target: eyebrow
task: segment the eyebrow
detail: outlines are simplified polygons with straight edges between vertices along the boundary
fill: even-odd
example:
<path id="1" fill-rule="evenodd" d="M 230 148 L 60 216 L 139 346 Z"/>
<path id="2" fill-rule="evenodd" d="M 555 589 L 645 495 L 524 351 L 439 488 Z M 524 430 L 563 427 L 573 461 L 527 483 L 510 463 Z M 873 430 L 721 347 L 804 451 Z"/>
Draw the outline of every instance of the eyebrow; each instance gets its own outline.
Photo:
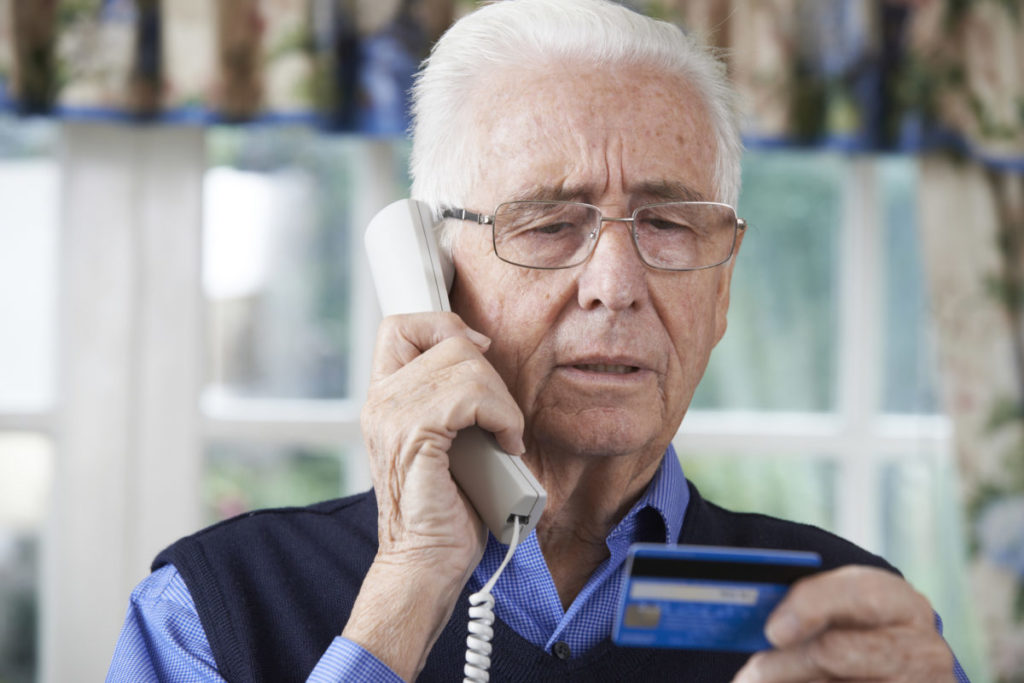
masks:
<path id="1" fill-rule="evenodd" d="M 568 187 L 563 184 L 551 185 L 543 185 L 539 184 L 526 187 L 512 195 L 509 201 L 580 201 L 588 197 L 589 193 L 581 186 Z"/>
<path id="2" fill-rule="evenodd" d="M 643 183 L 636 187 L 631 189 L 631 195 L 662 201 L 707 201 L 706 197 L 699 191 L 683 183 L 674 181 L 656 181 Z"/>
<path id="3" fill-rule="evenodd" d="M 628 188 L 628 195 L 639 199 L 641 203 L 669 201 L 708 201 L 702 193 L 684 183 L 673 181 L 662 180 L 644 182 Z M 594 192 L 582 185 L 568 186 L 564 184 L 550 185 L 539 184 L 526 187 L 513 194 L 509 201 L 593 201 Z"/>

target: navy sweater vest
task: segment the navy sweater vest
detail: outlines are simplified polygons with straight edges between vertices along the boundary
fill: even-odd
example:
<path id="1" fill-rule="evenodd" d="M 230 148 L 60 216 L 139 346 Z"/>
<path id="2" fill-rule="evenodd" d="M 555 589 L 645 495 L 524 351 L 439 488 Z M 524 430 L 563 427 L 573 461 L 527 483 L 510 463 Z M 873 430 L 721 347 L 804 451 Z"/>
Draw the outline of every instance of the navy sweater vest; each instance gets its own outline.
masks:
<path id="1" fill-rule="evenodd" d="M 230 683 L 304 681 L 335 636 L 343 630 L 362 580 L 377 550 L 375 497 L 372 492 L 302 508 L 257 511 L 226 521 L 178 541 L 158 555 L 152 568 L 173 564 L 182 575 L 192 595 L 221 674 Z M 607 639 L 581 656 L 563 661 L 528 642 L 501 621 L 496 619 L 491 674 L 492 681 L 729 681 L 747 658 L 747 654 L 620 648 Z M 704 500 L 690 483 L 690 498 L 679 543 L 688 543 L 819 551 L 825 569 L 847 564 L 866 564 L 892 569 L 885 561 L 822 529 L 760 515 L 729 512 Z M 465 591 L 430 655 L 419 680 L 452 682 L 462 680 L 469 590 Z"/>

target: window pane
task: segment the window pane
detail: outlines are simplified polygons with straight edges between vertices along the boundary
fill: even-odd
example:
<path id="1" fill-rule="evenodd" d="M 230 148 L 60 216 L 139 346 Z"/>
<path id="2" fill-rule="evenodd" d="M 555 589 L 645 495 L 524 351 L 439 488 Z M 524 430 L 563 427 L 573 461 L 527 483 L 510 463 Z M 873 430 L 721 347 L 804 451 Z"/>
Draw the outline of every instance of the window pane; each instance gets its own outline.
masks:
<path id="1" fill-rule="evenodd" d="M 351 259 L 363 257 L 353 246 L 353 215 L 360 206 L 360 174 L 366 174 L 382 143 L 352 137 L 326 136 L 306 128 L 249 126 L 244 128 L 214 128 L 207 136 L 211 164 L 205 178 L 204 255 L 204 288 L 209 300 L 209 380 L 217 389 L 236 396 L 278 398 L 344 398 L 349 391 Z M 392 149 L 394 196 L 407 194 L 405 144 L 397 142 Z"/>
<path id="2" fill-rule="evenodd" d="M 734 511 L 752 511 L 832 529 L 835 521 L 834 492 L 836 467 L 832 460 L 821 457 L 770 454 L 753 456 L 731 453 L 687 453 L 677 445 L 677 449 L 684 472 L 705 498 Z"/>
<path id="3" fill-rule="evenodd" d="M 936 387 L 937 367 L 934 339 L 930 333 L 927 292 L 917 229 L 916 198 L 917 175 L 915 161 L 908 157 L 879 158 L 876 164 L 879 196 L 881 204 L 886 255 L 883 303 L 885 312 L 883 349 L 884 361 L 882 409 L 887 412 L 916 413 L 934 413 L 939 410 Z"/>
<path id="4" fill-rule="evenodd" d="M 58 188 L 59 173 L 55 153 L 57 130 L 52 122 L 16 119 L 0 115 L 0 195 L 3 199 L 0 215 L 0 324 L 0 406 L 16 409 L 42 409 L 52 404 L 54 387 L 54 346 L 56 279 L 56 251 L 59 201 Z"/>
<path id="5" fill-rule="evenodd" d="M 963 528 L 956 473 L 949 459 L 908 454 L 893 458 L 881 467 L 883 556 L 903 572 L 907 579 L 930 600 L 944 621 L 944 634 L 972 680 L 988 679 L 978 623 L 969 598 Z"/>
<path id="6" fill-rule="evenodd" d="M 832 153 L 748 152 L 743 163 L 743 191 L 737 212 L 750 224 L 735 267 L 729 316 L 729 329 L 712 356 L 706 375 L 695 395 L 693 406 L 698 409 L 827 411 L 834 407 L 836 369 L 837 289 L 835 260 L 843 211 L 843 186 L 848 163 Z"/>
<path id="7" fill-rule="evenodd" d="M 0 616 L 0 681 L 15 683 L 28 683 L 36 678 L 38 644 L 36 639 L 37 631 L 39 579 L 39 544 L 52 478 L 52 446 L 48 439 L 35 434 L 0 433 Z"/>
<path id="8" fill-rule="evenodd" d="M 212 522 L 237 515 L 249 510 L 269 507 L 300 506 L 339 497 L 345 489 L 345 480 L 342 462 L 346 455 L 343 449 L 280 445 L 252 442 L 216 442 L 207 448 L 207 465 L 203 485 L 207 519 Z"/>

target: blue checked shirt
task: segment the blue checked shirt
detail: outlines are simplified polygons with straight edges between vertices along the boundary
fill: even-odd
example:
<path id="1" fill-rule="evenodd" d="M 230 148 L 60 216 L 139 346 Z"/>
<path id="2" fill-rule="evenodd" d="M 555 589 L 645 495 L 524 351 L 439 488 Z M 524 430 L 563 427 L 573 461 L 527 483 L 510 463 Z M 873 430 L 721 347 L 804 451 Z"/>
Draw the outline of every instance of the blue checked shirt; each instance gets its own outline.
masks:
<path id="1" fill-rule="evenodd" d="M 648 490 L 609 535 L 606 542 L 610 555 L 593 574 L 568 610 L 564 610 L 533 531 L 522 543 L 493 589 L 496 615 L 528 641 L 550 652 L 555 648 L 577 657 L 611 634 L 627 551 L 635 540 L 658 540 L 673 544 L 679 536 L 690 494 L 674 449 L 670 446 Z M 164 566 L 142 581 L 131 595 L 130 605 L 107 678 L 108 683 L 126 681 L 223 682 L 191 596 L 181 576 L 173 566 Z M 334 639 L 307 680 L 314 683 L 360 680 L 401 683 L 402 679 L 365 649 L 339 636 Z M 472 590 L 478 590 L 496 570 L 507 550 L 491 536 L 481 561 L 470 580 Z M 957 662 L 955 671 L 958 681 L 970 683 Z"/>

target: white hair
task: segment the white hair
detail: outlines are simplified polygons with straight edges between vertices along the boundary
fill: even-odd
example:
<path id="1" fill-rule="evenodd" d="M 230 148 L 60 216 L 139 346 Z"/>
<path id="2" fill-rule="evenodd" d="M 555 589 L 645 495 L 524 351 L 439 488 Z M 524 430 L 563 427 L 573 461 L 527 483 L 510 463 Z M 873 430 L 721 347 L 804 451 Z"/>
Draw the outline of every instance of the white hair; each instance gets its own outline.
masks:
<path id="1" fill-rule="evenodd" d="M 411 168 L 413 197 L 428 203 L 438 216 L 441 208 L 462 207 L 483 164 L 485 152 L 473 145 L 479 144 L 474 116 L 479 112 L 489 76 L 500 70 L 542 67 L 562 61 L 582 62 L 606 69 L 611 65 L 642 65 L 664 70 L 666 74 L 680 77 L 701 96 L 716 140 L 714 179 L 715 199 L 734 206 L 739 195 L 741 145 L 733 90 L 726 79 L 724 65 L 705 47 L 671 23 L 656 20 L 606 0 L 502 0 L 484 6 L 459 20 L 439 39 L 416 78 L 414 87 Z M 487 211 L 494 207 L 466 207 Z"/>

